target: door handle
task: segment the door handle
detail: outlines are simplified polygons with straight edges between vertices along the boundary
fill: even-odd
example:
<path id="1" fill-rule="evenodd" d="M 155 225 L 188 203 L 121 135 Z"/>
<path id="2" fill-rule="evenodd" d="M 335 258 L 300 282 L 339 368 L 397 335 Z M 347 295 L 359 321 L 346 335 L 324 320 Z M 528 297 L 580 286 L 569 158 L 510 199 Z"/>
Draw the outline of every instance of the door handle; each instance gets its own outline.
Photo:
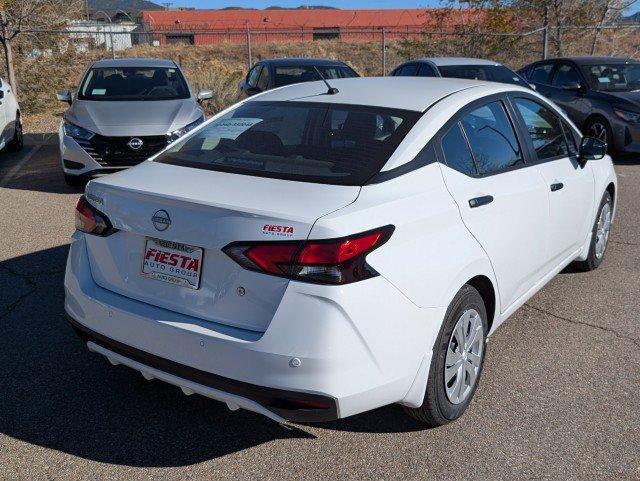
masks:
<path id="1" fill-rule="evenodd" d="M 560 182 L 556 183 L 554 183 L 550 185 L 550 190 L 553 192 L 557 191 L 563 188 L 564 186 L 564 184 Z"/>
<path id="2" fill-rule="evenodd" d="M 470 208 L 474 208 L 482 206 L 490 203 L 494 200 L 493 196 L 489 195 L 485 195 L 485 196 L 476 197 L 469 200 L 469 204 Z"/>

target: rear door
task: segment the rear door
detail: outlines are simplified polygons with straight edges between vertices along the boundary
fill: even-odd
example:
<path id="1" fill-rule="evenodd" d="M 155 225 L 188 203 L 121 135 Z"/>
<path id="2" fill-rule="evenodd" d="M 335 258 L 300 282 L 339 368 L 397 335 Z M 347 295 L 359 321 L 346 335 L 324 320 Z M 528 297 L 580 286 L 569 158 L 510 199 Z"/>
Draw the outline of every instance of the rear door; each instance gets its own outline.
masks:
<path id="1" fill-rule="evenodd" d="M 593 210 L 594 194 L 594 180 L 591 164 L 587 162 L 583 168 L 578 162 L 577 155 L 578 151 L 576 139 L 572 128 L 555 112 L 540 100 L 529 96 L 515 96 L 511 97 L 519 120 L 528 134 L 527 145 L 545 181 L 550 203 L 550 217 L 547 240 L 549 256 L 552 263 L 557 264 L 580 248 L 584 241 L 591 225 L 592 220 L 589 214 Z"/>
<path id="2" fill-rule="evenodd" d="M 440 143 L 444 164 L 442 168 L 446 185 L 458 205 L 464 223 L 485 250 L 491 262 L 498 282 L 502 311 L 506 309 L 528 290 L 541 276 L 546 263 L 547 251 L 545 235 L 549 219 L 548 198 L 543 180 L 537 169 L 526 167 L 524 153 L 513 127 L 512 114 L 506 101 L 500 96 L 492 96 L 478 102 L 474 102 L 462 112 L 445 128 Z"/>

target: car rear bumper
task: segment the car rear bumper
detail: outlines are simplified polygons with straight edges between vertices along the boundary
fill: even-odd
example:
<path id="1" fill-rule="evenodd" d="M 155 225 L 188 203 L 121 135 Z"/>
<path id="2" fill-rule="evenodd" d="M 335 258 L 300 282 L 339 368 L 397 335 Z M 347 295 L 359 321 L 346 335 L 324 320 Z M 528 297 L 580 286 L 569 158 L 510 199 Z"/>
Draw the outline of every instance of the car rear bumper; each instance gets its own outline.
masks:
<path id="1" fill-rule="evenodd" d="M 343 287 L 331 287 L 291 282 L 275 315 L 265 332 L 249 331 L 191 317 L 128 298 L 100 287 L 93 281 L 88 261 L 84 234 L 75 233 L 70 250 L 65 278 L 65 310 L 76 330 L 89 342 L 89 347 L 108 357 L 121 356 L 119 362 L 186 389 L 263 414 L 265 410 L 284 419 L 294 421 L 324 421 L 348 416 L 396 402 L 419 407 L 424 395 L 432 347 L 446 308 L 423 309 L 416 306 L 384 279 L 380 277 Z M 230 401 L 219 393 L 242 398 Z"/>

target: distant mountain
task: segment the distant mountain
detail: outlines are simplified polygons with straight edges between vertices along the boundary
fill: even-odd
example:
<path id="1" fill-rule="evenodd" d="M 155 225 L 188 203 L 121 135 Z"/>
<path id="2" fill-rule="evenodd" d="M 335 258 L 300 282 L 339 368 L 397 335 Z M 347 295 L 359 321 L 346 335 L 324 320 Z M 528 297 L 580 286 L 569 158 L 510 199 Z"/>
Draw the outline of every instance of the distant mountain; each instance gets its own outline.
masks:
<path id="1" fill-rule="evenodd" d="M 127 12 L 131 11 L 150 10 L 164 10 L 163 6 L 147 0 L 87 0 L 87 4 L 90 11 L 99 11 L 97 10 L 109 11 L 122 10 Z"/>
<path id="2" fill-rule="evenodd" d="M 632 24 L 636 24 L 640 23 L 640 12 L 637 12 L 631 15 L 622 17 L 620 23 Z"/>

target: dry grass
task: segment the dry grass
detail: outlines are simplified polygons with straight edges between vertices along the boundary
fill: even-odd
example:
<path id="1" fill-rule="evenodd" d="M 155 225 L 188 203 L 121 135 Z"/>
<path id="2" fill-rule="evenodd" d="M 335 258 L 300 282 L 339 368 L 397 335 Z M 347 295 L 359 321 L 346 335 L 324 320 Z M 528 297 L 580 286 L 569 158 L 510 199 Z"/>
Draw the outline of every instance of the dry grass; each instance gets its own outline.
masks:
<path id="1" fill-rule="evenodd" d="M 66 106 L 55 100 L 55 91 L 61 89 L 75 90 L 85 70 L 92 60 L 109 56 L 109 52 L 102 50 L 78 52 L 67 47 L 50 50 L 38 57 L 17 54 L 16 62 L 20 100 L 27 132 L 55 131 Z M 247 71 L 247 59 L 246 46 L 242 43 L 229 43 L 197 46 L 179 45 L 156 47 L 147 45 L 134 47 L 118 55 L 132 57 L 157 57 L 174 59 L 180 64 L 194 89 L 208 88 L 214 91 L 214 100 L 205 104 L 210 114 L 232 104 L 241 98 L 238 85 Z M 427 37 L 419 42 L 403 42 L 389 43 L 387 51 L 387 71 L 408 57 L 451 55 L 489 56 L 515 69 L 540 58 L 541 37 L 533 36 L 502 45 L 488 53 L 486 42 L 479 38 Z M 356 41 L 328 40 L 309 42 L 281 42 L 255 43 L 253 47 L 253 61 L 271 57 L 298 56 L 334 58 L 347 62 L 363 76 L 382 75 L 382 54 L 380 41 Z M 597 54 L 636 55 L 640 42 L 637 31 L 622 30 L 618 32 L 604 32 Z M 574 31 L 567 42 L 566 55 L 588 54 L 591 35 L 584 32 Z M 45 44 L 52 45 L 59 43 L 49 38 Z"/>

